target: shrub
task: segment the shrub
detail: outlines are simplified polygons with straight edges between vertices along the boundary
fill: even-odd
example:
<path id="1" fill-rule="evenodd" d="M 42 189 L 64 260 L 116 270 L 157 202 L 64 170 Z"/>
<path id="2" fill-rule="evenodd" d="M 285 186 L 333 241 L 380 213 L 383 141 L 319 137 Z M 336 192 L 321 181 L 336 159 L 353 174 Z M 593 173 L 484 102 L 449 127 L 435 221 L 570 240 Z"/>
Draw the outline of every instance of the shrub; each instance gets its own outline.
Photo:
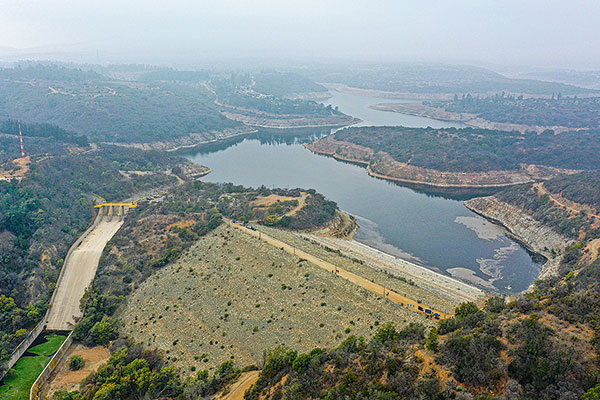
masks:
<path id="1" fill-rule="evenodd" d="M 79 370 L 84 367 L 85 363 L 84 359 L 79 355 L 73 355 L 70 359 L 69 364 L 69 368 L 72 370 Z"/>
<path id="2" fill-rule="evenodd" d="M 425 338 L 425 328 L 422 324 L 416 323 L 411 322 L 401 330 L 398 334 L 401 339 L 405 339 L 411 341 L 419 341 Z"/>
<path id="3" fill-rule="evenodd" d="M 426 346 L 427 349 L 434 352 L 437 352 L 439 348 L 439 344 L 438 341 L 439 337 L 437 331 L 438 330 L 434 328 L 432 329 L 431 329 L 427 337 Z"/>
<path id="4" fill-rule="evenodd" d="M 53 393 L 53 400 L 77 400 L 81 399 L 81 395 L 79 391 L 67 392 L 69 391 L 63 390 L 59 390 Z"/>
<path id="5" fill-rule="evenodd" d="M 445 343 L 441 346 L 442 357 L 442 361 L 446 364 L 451 366 L 455 376 L 458 381 L 476 385 L 486 385 L 492 383 L 497 377 L 494 371 L 498 368 L 498 359 L 502 344 L 497 338 L 491 335 L 479 333 L 464 334 L 460 331 L 450 335 Z"/>
<path id="6" fill-rule="evenodd" d="M 117 334 L 115 326 L 115 322 L 112 318 L 104 317 L 103 319 L 95 324 L 90 331 L 90 336 L 92 341 L 97 344 L 104 345 L 108 344 L 112 340 L 116 338 Z"/>

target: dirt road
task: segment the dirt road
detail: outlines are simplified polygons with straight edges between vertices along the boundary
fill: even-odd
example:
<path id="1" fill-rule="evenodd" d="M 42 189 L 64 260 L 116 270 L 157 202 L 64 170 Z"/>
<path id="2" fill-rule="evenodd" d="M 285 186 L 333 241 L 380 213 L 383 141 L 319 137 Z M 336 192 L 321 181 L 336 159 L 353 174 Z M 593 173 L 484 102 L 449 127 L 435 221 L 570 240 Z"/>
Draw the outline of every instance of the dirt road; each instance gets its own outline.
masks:
<path id="1" fill-rule="evenodd" d="M 547 190 L 543 183 L 537 183 L 532 186 L 538 191 L 539 196 L 548 195 L 551 201 L 560 206 L 566 209 L 572 213 L 576 215 L 584 211 L 588 216 L 593 217 L 598 220 L 600 219 L 600 215 L 596 214 L 594 209 L 589 206 L 572 201 L 562 198 L 558 195 L 554 194 Z"/>
<path id="2" fill-rule="evenodd" d="M 248 371 L 250 372 L 243 373 L 238 379 L 231 387 L 229 392 L 227 394 L 218 396 L 216 400 L 243 400 L 245 392 L 258 380 L 261 371 Z"/>
<path id="3" fill-rule="evenodd" d="M 428 315 L 436 315 L 442 319 L 454 317 L 452 315 L 429 307 L 422 304 L 415 300 L 403 295 L 383 286 L 314 256 L 263 233 L 249 229 L 238 224 L 235 224 L 228 220 L 229 224 L 250 234 L 274 246 L 278 247 L 287 252 L 295 255 L 344 279 L 374 293 L 384 297 L 391 301 L 418 313 L 425 314 L 425 309 L 429 310 Z"/>
<path id="4" fill-rule="evenodd" d="M 64 266 L 65 270 L 60 280 L 57 284 L 56 292 L 50 310 L 47 321 L 47 330 L 72 330 L 76 318 L 81 318 L 80 301 L 86 289 L 91 283 L 95 275 L 102 252 L 105 246 L 122 225 L 123 221 L 116 218 L 109 222 L 102 219 L 95 227 L 72 253 Z"/>

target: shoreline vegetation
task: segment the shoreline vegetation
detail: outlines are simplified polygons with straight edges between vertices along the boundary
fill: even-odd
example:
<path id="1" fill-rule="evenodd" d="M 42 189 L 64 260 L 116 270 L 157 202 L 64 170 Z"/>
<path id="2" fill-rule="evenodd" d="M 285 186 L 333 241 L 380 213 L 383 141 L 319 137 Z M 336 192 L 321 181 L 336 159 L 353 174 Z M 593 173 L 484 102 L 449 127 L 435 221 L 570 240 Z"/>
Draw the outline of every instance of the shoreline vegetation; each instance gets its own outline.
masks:
<path id="1" fill-rule="evenodd" d="M 458 172 L 442 171 L 410 165 L 393 160 L 389 155 L 383 152 L 376 152 L 372 149 L 351 143 L 337 140 L 331 135 L 312 143 L 304 144 L 304 147 L 314 153 L 332 157 L 337 160 L 350 163 L 364 167 L 370 176 L 398 183 L 410 185 L 417 188 L 429 188 L 450 191 L 465 191 L 477 194 L 482 192 L 496 191 L 515 185 L 549 179 L 560 174 L 572 174 L 580 171 L 535 165 L 524 165 L 520 169 L 512 171 L 495 170 L 482 172 Z"/>

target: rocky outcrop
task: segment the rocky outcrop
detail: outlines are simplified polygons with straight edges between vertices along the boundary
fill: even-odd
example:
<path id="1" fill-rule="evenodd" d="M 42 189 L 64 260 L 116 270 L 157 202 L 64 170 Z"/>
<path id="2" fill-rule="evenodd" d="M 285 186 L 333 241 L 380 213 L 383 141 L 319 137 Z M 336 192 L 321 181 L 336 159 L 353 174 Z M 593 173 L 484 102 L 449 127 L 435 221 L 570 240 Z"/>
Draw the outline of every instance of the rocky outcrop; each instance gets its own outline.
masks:
<path id="1" fill-rule="evenodd" d="M 499 200 L 493 196 L 476 198 L 465 201 L 465 205 L 473 211 L 491 221 L 504 227 L 513 238 L 521 243 L 531 251 L 544 257 L 546 261 L 542 267 L 540 274 L 540 278 L 545 278 L 556 274 L 560 262 L 561 256 L 565 249 L 571 245 L 573 241 L 561 235 L 549 227 L 536 220 L 520 208 Z"/>
<path id="2" fill-rule="evenodd" d="M 340 210 L 336 210 L 334 218 L 324 227 L 316 229 L 310 232 L 316 235 L 336 238 L 345 239 L 352 239 L 356 234 L 359 227 L 354 216 Z"/>

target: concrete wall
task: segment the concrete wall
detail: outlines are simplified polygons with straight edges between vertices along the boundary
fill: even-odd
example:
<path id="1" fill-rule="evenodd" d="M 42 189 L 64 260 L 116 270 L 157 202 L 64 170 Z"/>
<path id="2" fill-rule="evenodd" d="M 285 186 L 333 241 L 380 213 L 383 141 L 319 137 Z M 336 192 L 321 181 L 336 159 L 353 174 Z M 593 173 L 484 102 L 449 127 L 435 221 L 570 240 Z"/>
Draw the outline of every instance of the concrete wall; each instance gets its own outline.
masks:
<path id="1" fill-rule="evenodd" d="M 30 331 L 13 352 L 10 358 L 5 365 L 1 367 L 0 372 L 0 379 L 1 381 L 8 372 L 16 363 L 27 350 L 36 339 L 39 335 L 44 329 L 46 316 Z"/>
<path id="2" fill-rule="evenodd" d="M 41 321 L 36 325 L 34 329 L 29 332 L 26 337 L 17 347 L 13 352 L 9 360 L 4 366 L 0 366 L 0 379 L 1 381 L 8 372 L 16 363 L 37 338 L 44 329 L 49 312 L 48 310 Z M 98 212 L 93 222 L 88 228 L 71 246 L 64 260 L 63 265 L 64 266 L 72 253 L 99 222 L 102 219 Z M 56 285 L 57 288 L 63 276 L 64 268 L 61 269 Z M 56 291 L 55 289 L 50 301 L 50 307 L 52 306 Z"/>
<path id="3" fill-rule="evenodd" d="M 50 361 L 46 366 L 42 372 L 38 377 L 32 386 L 30 390 L 30 400 L 39 400 L 42 392 L 43 386 L 48 383 L 49 380 L 58 365 L 62 362 L 68 351 L 73 341 L 71 332 L 65 341 L 54 355 Z"/>

